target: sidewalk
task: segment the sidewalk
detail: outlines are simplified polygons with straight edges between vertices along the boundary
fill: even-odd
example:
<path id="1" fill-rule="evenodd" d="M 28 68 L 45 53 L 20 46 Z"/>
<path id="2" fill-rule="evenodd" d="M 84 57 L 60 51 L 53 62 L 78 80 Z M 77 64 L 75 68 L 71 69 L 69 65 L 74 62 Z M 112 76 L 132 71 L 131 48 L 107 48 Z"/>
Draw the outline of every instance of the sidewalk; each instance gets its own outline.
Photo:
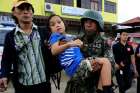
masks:
<path id="1" fill-rule="evenodd" d="M 66 83 L 68 79 L 68 77 L 67 77 L 64 72 L 62 72 L 62 78 L 61 77 L 60 90 L 56 90 L 54 83 L 52 82 L 52 93 L 64 93 L 64 90 L 66 86 Z M 133 81 L 133 83 L 132 83 L 132 87 L 127 91 L 127 93 L 136 93 L 136 84 L 137 84 L 137 81 L 135 80 Z M 9 83 L 9 87 L 8 90 L 6 92 L 0 92 L 0 93 L 14 93 L 14 89 L 11 83 Z M 115 90 L 115 93 L 119 93 L 118 88 Z M 115 79 L 115 78 L 114 78 Z M 115 80 L 114 80 L 115 81 Z M 116 83 L 116 82 L 115 83 Z"/>

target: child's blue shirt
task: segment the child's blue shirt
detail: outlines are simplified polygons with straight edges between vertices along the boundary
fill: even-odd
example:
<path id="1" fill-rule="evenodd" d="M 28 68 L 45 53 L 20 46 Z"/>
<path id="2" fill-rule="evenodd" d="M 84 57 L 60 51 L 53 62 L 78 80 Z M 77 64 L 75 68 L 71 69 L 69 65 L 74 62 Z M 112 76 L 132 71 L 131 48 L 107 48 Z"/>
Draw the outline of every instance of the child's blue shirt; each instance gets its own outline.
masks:
<path id="1" fill-rule="evenodd" d="M 64 69 L 69 76 L 73 76 L 73 75 L 79 66 L 80 63 L 83 58 L 84 58 L 81 52 L 79 47 L 72 47 L 65 49 L 65 51 L 64 51 L 58 55 L 59 60 L 60 64 L 64 67 Z M 49 41 L 50 45 L 51 45 L 62 40 L 63 41 L 64 40 L 65 41 L 69 41 L 73 39 L 73 37 L 71 36 L 64 35 L 56 32 L 54 33 L 52 33 L 50 38 Z"/>

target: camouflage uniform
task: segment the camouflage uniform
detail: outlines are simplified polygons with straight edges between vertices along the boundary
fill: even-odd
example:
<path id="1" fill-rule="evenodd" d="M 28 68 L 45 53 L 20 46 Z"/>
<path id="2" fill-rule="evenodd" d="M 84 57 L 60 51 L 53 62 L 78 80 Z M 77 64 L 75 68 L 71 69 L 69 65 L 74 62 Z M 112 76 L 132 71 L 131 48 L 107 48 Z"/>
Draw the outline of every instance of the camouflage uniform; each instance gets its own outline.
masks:
<path id="1" fill-rule="evenodd" d="M 71 79 L 68 83 L 66 90 L 66 92 L 64 93 L 95 93 L 95 88 L 96 86 L 94 85 L 97 85 L 100 73 L 100 71 L 94 72 L 94 73 L 89 71 L 87 67 L 87 64 L 86 64 L 82 62 L 81 61 L 82 65 L 79 68 L 76 73 Z M 91 57 L 95 58 L 98 57 L 107 57 L 110 61 L 110 63 L 111 61 L 113 66 L 114 64 L 114 59 L 113 54 L 111 49 L 107 44 L 103 38 L 99 35 L 98 35 L 92 43 L 88 43 L 88 39 L 87 41 L 83 36 L 82 40 L 84 43 L 84 48 L 83 46 L 82 51 L 84 55 L 86 58 Z M 74 84 L 73 82 L 74 80 Z M 76 84 L 75 82 L 76 80 Z"/>
<path id="2" fill-rule="evenodd" d="M 112 50 L 110 46 L 105 42 L 107 41 L 103 39 L 100 34 L 98 35 L 97 35 L 91 40 L 93 41 L 89 43 L 89 39 L 88 41 L 85 37 L 82 37 L 81 41 L 82 40 L 84 44 L 84 46 L 82 50 L 85 57 L 94 57 L 92 58 L 100 57 L 104 57 L 108 58 L 112 65 L 112 70 L 114 75 L 114 71 L 115 67 L 113 66 L 115 66 L 115 62 Z"/>
<path id="3" fill-rule="evenodd" d="M 94 73 L 90 71 L 89 70 L 86 62 L 85 61 L 84 59 L 80 64 L 79 67 L 73 77 L 70 77 L 72 78 L 68 81 L 67 86 L 65 90 L 65 93 L 95 93 L 95 81 L 93 77 L 94 76 L 99 73 Z"/>
<path id="4" fill-rule="evenodd" d="M 103 57 L 104 55 L 104 53 L 106 49 L 105 48 L 105 44 L 103 39 L 100 35 L 96 35 L 96 38 L 95 36 L 93 41 L 89 43 L 89 39 L 88 41 L 84 36 L 82 39 L 82 40 L 84 44 L 84 46 L 82 50 L 85 57 L 95 57 L 93 58 L 98 57 Z"/>
<path id="5" fill-rule="evenodd" d="M 67 86 L 65 92 L 66 93 L 95 93 L 95 89 L 99 79 L 100 71 L 101 70 L 99 70 L 95 72 L 90 72 L 88 69 L 88 64 L 87 66 L 86 62 L 81 62 L 81 63 L 78 69 L 73 77 L 68 81 Z M 85 57 L 86 58 L 91 57 L 89 58 L 104 57 L 109 55 L 106 46 L 107 46 L 104 40 L 100 35 L 101 34 L 97 34 L 94 36 L 90 36 L 94 38 L 92 38 L 89 40 L 87 40 L 86 36 L 81 38 L 82 42 L 83 40 L 84 46 L 81 50 L 83 53 L 83 54 Z M 101 31 L 103 31 L 103 20 L 100 14 L 95 11 L 88 11 L 86 12 L 85 12 L 82 19 L 81 18 L 81 23 L 84 27 L 83 23 L 84 24 L 85 19 L 89 19 L 97 21 L 99 23 L 98 26 L 99 26 Z M 111 57 L 110 59 L 112 59 Z"/>

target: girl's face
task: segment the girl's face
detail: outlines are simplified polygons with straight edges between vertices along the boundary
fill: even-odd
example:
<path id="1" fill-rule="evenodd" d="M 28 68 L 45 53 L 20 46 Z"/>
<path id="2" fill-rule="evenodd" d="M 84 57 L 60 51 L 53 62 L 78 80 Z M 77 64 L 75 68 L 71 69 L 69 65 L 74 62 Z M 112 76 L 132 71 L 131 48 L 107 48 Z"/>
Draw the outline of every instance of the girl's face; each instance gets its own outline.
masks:
<path id="1" fill-rule="evenodd" d="M 49 22 L 49 26 L 51 30 L 51 32 L 54 32 L 65 33 L 65 27 L 64 23 L 60 17 L 58 16 L 53 16 L 50 20 Z"/>

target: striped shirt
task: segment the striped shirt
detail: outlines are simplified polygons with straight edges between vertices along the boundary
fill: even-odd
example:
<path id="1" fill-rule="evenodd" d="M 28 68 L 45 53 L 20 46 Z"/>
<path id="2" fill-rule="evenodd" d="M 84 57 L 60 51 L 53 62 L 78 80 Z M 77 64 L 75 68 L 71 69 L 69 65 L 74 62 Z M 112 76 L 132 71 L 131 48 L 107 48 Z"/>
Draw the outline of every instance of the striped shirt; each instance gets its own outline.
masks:
<path id="1" fill-rule="evenodd" d="M 19 82 L 24 85 L 31 85 L 38 84 L 44 82 L 46 82 L 45 69 L 44 61 L 43 58 L 41 48 L 40 41 L 40 37 L 37 26 L 33 24 L 32 28 L 32 32 L 29 34 L 27 34 L 23 31 L 17 26 L 16 25 L 16 29 L 14 35 L 15 35 L 14 37 L 16 50 L 19 52 L 18 59 L 18 66 L 19 78 Z"/>
<path id="2" fill-rule="evenodd" d="M 59 61 L 62 66 L 63 66 L 65 71 L 66 71 L 67 75 L 72 76 L 73 76 L 79 66 L 79 65 L 81 62 L 82 59 L 83 61 L 83 56 L 81 52 L 79 47 L 71 47 L 66 49 L 64 50 L 66 51 L 64 51 L 58 55 Z M 63 41 L 68 41 L 73 40 L 73 37 L 71 36 L 61 34 L 56 32 L 57 33 L 52 33 L 50 38 L 49 41 L 50 45 L 54 45 L 53 44 L 62 40 L 62 41 L 65 40 Z"/>

